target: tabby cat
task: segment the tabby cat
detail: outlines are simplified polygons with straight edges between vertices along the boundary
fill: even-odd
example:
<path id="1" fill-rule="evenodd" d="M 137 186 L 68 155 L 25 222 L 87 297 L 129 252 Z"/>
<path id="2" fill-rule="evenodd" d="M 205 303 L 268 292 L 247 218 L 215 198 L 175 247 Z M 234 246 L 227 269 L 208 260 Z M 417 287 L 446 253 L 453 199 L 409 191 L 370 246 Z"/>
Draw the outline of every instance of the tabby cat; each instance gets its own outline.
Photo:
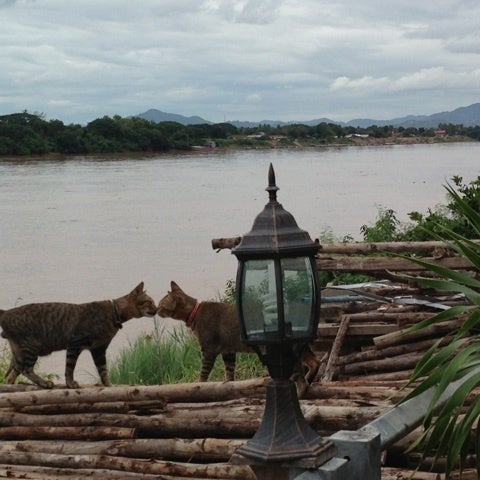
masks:
<path id="1" fill-rule="evenodd" d="M 33 369 L 38 357 L 47 355 L 55 351 L 66 349 L 66 367 L 65 371 L 66 385 L 70 388 L 78 388 L 78 383 L 74 379 L 73 374 L 79 354 L 85 349 L 89 349 L 103 385 L 110 386 L 106 362 L 106 349 L 117 332 L 127 320 L 144 316 L 153 317 L 156 313 L 156 305 L 152 298 L 145 293 L 143 281 L 128 294 L 116 299 L 79 304 L 65 303 L 34 303 L 6 310 L 0 310 L 0 325 L 2 329 L 1 336 L 8 340 L 12 353 L 12 359 L 6 375 L 6 383 L 14 383 L 18 375 L 22 374 L 42 388 L 53 388 L 53 383 L 44 379 L 35 373 Z"/>
<path id="2" fill-rule="evenodd" d="M 207 381 L 217 356 L 221 354 L 225 366 L 226 380 L 230 381 L 234 380 L 236 357 L 236 352 L 254 352 L 241 342 L 239 323 L 237 317 L 236 305 L 211 301 L 200 302 L 187 294 L 172 280 L 171 289 L 159 303 L 157 311 L 158 315 L 164 318 L 168 317 L 183 321 L 190 327 L 200 346 L 202 357 L 202 366 L 200 376 L 200 381 Z M 296 367 L 291 379 L 295 382 L 299 398 L 303 395 L 320 368 L 320 363 L 313 352 L 310 345 L 306 345 L 303 349 L 300 362 Z"/>
<path id="3" fill-rule="evenodd" d="M 239 325 L 237 320 L 236 305 L 211 301 L 200 302 L 186 293 L 172 280 L 171 289 L 159 303 L 157 313 L 160 317 L 181 320 L 190 328 L 199 344 L 202 355 L 202 366 L 200 376 L 200 382 L 207 381 L 215 362 L 217 356 L 221 354 L 225 366 L 226 380 L 230 381 L 234 380 L 236 357 L 236 352 L 244 351 L 249 352 L 253 351 L 244 345 L 241 340 Z"/>

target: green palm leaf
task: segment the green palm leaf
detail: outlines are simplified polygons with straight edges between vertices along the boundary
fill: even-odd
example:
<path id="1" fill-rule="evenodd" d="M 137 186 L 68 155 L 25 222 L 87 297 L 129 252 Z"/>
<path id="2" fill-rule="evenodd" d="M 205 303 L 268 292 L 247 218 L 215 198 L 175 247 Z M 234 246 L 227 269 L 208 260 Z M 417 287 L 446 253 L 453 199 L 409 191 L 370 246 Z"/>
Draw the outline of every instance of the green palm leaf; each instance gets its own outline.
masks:
<path id="1" fill-rule="evenodd" d="M 423 419 L 424 432 L 411 448 L 422 446 L 424 457 L 433 452 L 437 460 L 441 455 L 446 457 L 446 478 L 458 464 L 462 469 L 467 454 L 474 449 L 477 454 L 477 469 L 480 478 L 480 434 L 477 430 L 475 446 L 471 445 L 472 429 L 478 422 L 480 415 L 480 397 L 476 397 L 469 407 L 465 410 L 465 401 L 480 384 L 480 338 L 471 336 L 472 329 L 477 328 L 480 323 L 480 281 L 473 276 L 416 258 L 405 257 L 436 274 L 437 278 L 410 277 L 420 284 L 439 290 L 462 293 L 470 301 L 471 305 L 451 308 L 413 326 L 405 332 L 422 330 L 444 321 L 465 317 L 461 325 L 454 333 L 452 341 L 441 347 L 441 339 L 426 352 L 412 373 L 409 384 L 420 381 L 402 401 L 413 398 L 431 388 L 433 393 Z M 438 224 L 437 238 L 448 242 L 457 253 L 470 261 L 476 270 L 480 271 L 480 244 L 462 236 L 447 228 Z M 458 211 L 480 236 L 480 213 L 471 207 L 451 186 L 447 184 L 446 188 Z"/>

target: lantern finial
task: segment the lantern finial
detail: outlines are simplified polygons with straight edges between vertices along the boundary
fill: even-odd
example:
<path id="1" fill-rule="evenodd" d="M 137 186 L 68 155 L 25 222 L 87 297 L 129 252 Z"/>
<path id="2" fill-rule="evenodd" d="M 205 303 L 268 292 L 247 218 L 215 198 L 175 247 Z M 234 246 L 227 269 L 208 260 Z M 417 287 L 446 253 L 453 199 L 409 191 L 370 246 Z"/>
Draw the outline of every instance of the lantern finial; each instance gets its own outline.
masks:
<path id="1" fill-rule="evenodd" d="M 277 201 L 277 197 L 276 193 L 279 189 L 276 185 L 274 168 L 273 167 L 272 163 L 270 163 L 268 175 L 268 180 L 269 184 L 266 190 L 269 194 L 269 198 L 270 202 L 275 202 Z"/>

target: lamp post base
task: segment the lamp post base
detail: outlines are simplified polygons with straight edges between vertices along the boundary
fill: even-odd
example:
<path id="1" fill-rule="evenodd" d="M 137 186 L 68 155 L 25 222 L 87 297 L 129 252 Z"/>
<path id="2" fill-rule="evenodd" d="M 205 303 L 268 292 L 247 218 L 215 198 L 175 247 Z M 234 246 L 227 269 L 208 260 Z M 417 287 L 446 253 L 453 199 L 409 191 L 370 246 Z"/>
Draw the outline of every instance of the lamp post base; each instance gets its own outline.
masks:
<path id="1" fill-rule="evenodd" d="M 333 443 L 320 437 L 310 426 L 305 419 L 301 411 L 294 383 L 289 380 L 281 380 L 271 379 L 267 385 L 265 409 L 260 427 L 252 439 L 235 451 L 231 461 L 235 463 L 262 464 L 273 462 L 301 468 L 315 468 L 332 458 L 335 453 L 335 447 Z"/>

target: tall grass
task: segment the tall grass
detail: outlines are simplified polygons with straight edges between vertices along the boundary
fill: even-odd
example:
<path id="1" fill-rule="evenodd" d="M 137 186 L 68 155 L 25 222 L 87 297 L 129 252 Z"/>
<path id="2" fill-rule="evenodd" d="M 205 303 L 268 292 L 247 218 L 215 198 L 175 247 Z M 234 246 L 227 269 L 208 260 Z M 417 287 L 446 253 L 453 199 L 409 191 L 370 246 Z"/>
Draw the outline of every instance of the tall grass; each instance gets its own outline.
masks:
<path id="1" fill-rule="evenodd" d="M 111 383 L 118 384 L 153 385 L 175 383 L 185 383 L 198 381 L 201 368 L 201 353 L 197 342 L 191 333 L 180 328 L 168 332 L 159 328 L 156 322 L 153 334 L 139 337 L 131 344 L 122 350 L 109 369 Z M 236 379 L 244 379 L 262 376 L 267 372 L 255 354 L 238 353 L 237 358 Z M 219 355 L 208 380 L 221 381 L 225 378 L 223 361 Z"/>

